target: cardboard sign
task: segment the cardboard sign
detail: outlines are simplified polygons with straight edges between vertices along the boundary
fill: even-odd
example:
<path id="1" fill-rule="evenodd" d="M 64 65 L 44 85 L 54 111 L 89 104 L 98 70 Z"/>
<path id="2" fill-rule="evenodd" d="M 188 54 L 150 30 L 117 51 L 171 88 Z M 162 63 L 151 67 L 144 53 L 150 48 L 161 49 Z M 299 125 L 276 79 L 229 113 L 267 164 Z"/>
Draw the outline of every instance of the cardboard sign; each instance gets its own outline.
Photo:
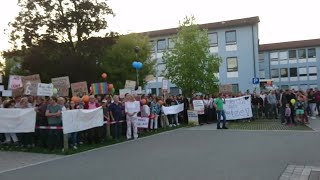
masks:
<path id="1" fill-rule="evenodd" d="M 54 84 L 54 88 L 56 88 L 58 92 L 57 93 L 58 96 L 69 96 L 69 92 L 70 84 L 69 77 L 67 76 L 63 77 L 53 78 L 51 79 L 53 86 Z"/>
<path id="2" fill-rule="evenodd" d="M 55 88 L 70 88 L 70 84 L 69 77 L 67 76 L 64 77 L 52 78 L 51 81 Z"/>
<path id="3" fill-rule="evenodd" d="M 108 84 L 105 82 L 101 83 L 97 83 L 91 84 L 92 89 L 92 93 L 95 94 L 107 94 L 108 92 Z"/>
<path id="4" fill-rule="evenodd" d="M 203 100 L 193 100 L 193 107 L 196 112 L 197 110 L 197 114 L 204 114 L 205 109 Z"/>
<path id="5" fill-rule="evenodd" d="M 252 113 L 251 100 L 251 96 L 243 96 L 235 98 L 230 98 L 225 100 L 224 108 L 227 120 L 236 120 L 250 118 L 254 115 Z"/>
<path id="6" fill-rule="evenodd" d="M 197 111 L 188 110 L 187 112 L 188 116 L 188 124 L 193 125 L 199 125 L 198 116 Z"/>
<path id="7" fill-rule="evenodd" d="M 167 80 L 163 80 L 162 83 L 162 89 L 164 90 L 168 90 L 168 85 L 169 87 L 168 83 L 169 85 L 169 81 Z"/>
<path id="8" fill-rule="evenodd" d="M 40 96 L 53 96 L 53 84 L 50 84 L 38 83 L 37 95 Z"/>
<path id="9" fill-rule="evenodd" d="M 71 84 L 72 94 L 72 96 L 76 96 L 81 97 L 85 95 L 86 95 L 90 94 L 88 92 L 88 88 L 87 83 L 85 80 L 84 82 L 80 82 L 74 83 Z"/>
<path id="10" fill-rule="evenodd" d="M 8 89 L 15 89 L 22 88 L 23 86 L 22 80 L 22 76 L 10 75 L 9 78 Z"/>
<path id="11" fill-rule="evenodd" d="M 2 96 L 5 97 L 12 97 L 12 90 L 3 90 L 2 92 Z"/>
<path id="12" fill-rule="evenodd" d="M 125 89 L 135 89 L 136 83 L 136 81 L 126 80 L 125 85 Z"/>
<path id="13" fill-rule="evenodd" d="M 149 126 L 148 127 L 149 123 L 149 118 L 147 117 L 136 117 L 137 125 L 138 128 L 148 128 Z"/>
<path id="14" fill-rule="evenodd" d="M 120 89 L 119 92 L 120 98 L 124 98 L 125 96 L 125 94 L 131 94 L 132 92 L 132 90 L 130 89 Z"/>
<path id="15" fill-rule="evenodd" d="M 37 95 L 37 91 L 38 83 L 41 83 L 40 75 L 39 74 L 35 74 L 35 75 L 26 76 L 22 77 L 22 81 L 24 89 L 24 93 L 25 95 L 29 95 L 36 96 Z"/>
<path id="16" fill-rule="evenodd" d="M 18 97 L 23 95 L 24 93 L 24 89 L 22 86 L 21 88 L 13 89 L 12 92 L 12 97 Z"/>
<path id="17" fill-rule="evenodd" d="M 220 85 L 219 88 L 219 93 L 230 94 L 232 94 L 232 84 L 227 84 L 225 85 Z"/>

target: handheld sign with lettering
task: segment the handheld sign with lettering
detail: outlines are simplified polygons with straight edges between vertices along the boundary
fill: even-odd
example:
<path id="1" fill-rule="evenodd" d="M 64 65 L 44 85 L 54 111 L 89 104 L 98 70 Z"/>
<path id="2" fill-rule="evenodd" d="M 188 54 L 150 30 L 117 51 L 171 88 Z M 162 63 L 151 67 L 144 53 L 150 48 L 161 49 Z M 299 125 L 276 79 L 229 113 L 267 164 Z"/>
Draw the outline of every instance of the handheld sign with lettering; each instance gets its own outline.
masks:
<path id="1" fill-rule="evenodd" d="M 40 75 L 39 74 L 35 74 L 35 75 L 26 76 L 22 77 L 22 80 L 24 89 L 24 93 L 25 95 L 29 95 L 36 96 L 37 95 L 37 91 L 38 83 L 41 83 Z"/>
<path id="2" fill-rule="evenodd" d="M 17 89 L 23 87 L 22 78 L 22 76 L 10 75 L 9 78 L 8 89 Z"/>
<path id="3" fill-rule="evenodd" d="M 169 82 L 168 80 L 163 80 L 162 83 L 162 89 L 164 90 L 168 90 L 168 86 Z"/>
<path id="4" fill-rule="evenodd" d="M 125 85 L 125 89 L 135 89 L 136 83 L 136 81 L 126 80 Z"/>
<path id="5" fill-rule="evenodd" d="M 85 80 L 84 82 L 80 82 L 74 83 L 71 84 L 72 94 L 74 96 L 82 97 L 82 96 L 90 94 L 88 92 L 88 88 L 87 83 Z"/>
<path id="6" fill-rule="evenodd" d="M 197 111 L 188 110 L 187 112 L 188 116 L 188 124 L 193 125 L 199 125 L 199 123 Z"/>
<path id="7" fill-rule="evenodd" d="M 196 110 L 198 114 L 204 114 L 205 109 L 204 105 L 203 100 L 193 100 L 193 105 L 195 112 Z"/>
<path id="8" fill-rule="evenodd" d="M 52 96 L 53 94 L 53 84 L 50 84 L 38 83 L 37 95 L 40 96 Z"/>
<path id="9" fill-rule="evenodd" d="M 70 77 L 66 76 L 64 77 L 52 78 L 51 81 L 54 86 L 54 88 L 56 88 L 58 90 L 57 95 L 60 96 L 68 96 L 69 94 L 70 83 L 69 78 Z"/>

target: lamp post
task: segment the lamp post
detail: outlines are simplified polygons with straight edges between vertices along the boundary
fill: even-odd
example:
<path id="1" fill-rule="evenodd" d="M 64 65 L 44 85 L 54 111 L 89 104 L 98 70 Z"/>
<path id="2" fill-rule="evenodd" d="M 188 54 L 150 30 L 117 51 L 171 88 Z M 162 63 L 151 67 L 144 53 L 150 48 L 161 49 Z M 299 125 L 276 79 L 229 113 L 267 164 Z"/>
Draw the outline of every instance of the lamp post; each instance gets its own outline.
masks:
<path id="1" fill-rule="evenodd" d="M 137 85 L 136 83 L 136 87 L 135 89 L 137 90 L 139 86 L 139 71 L 142 67 L 143 66 L 141 62 L 137 61 L 134 61 L 132 64 L 133 68 L 137 69 L 136 70 L 136 81 Z M 136 60 L 138 60 L 138 54 L 140 50 L 140 49 L 137 45 L 134 49 L 136 56 Z"/>

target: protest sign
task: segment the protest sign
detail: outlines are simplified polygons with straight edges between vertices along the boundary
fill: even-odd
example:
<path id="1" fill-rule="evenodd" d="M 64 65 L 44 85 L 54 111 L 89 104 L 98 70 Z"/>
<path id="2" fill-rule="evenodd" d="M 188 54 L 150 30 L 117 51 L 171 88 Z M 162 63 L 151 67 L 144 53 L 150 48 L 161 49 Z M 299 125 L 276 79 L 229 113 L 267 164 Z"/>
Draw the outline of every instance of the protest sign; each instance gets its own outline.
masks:
<path id="1" fill-rule="evenodd" d="M 2 96 L 5 97 L 12 97 L 12 90 L 3 90 L 2 92 Z"/>
<path id="2" fill-rule="evenodd" d="M 225 85 L 220 85 L 219 88 L 219 92 L 225 94 L 232 94 L 232 84 L 227 84 Z"/>
<path id="3" fill-rule="evenodd" d="M 131 94 L 132 92 L 132 90 L 130 89 L 121 89 L 120 88 L 119 93 L 120 98 L 124 98 L 125 96 L 125 94 Z"/>
<path id="4" fill-rule="evenodd" d="M 168 90 L 168 89 L 169 84 L 168 86 L 169 82 L 168 80 L 163 80 L 162 83 L 162 90 Z"/>
<path id="5" fill-rule="evenodd" d="M 198 114 L 204 114 L 205 107 L 204 106 L 203 100 L 193 100 L 193 107 L 195 111 L 197 111 Z"/>
<path id="6" fill-rule="evenodd" d="M 4 86 L 2 85 L 0 85 L 0 91 L 3 91 L 4 90 Z"/>
<path id="7" fill-rule="evenodd" d="M 57 90 L 57 95 L 60 96 L 69 96 L 69 92 L 70 84 L 69 77 L 67 76 L 64 77 L 52 78 L 51 81 L 54 86 Z"/>
<path id="8" fill-rule="evenodd" d="M 41 83 L 40 75 L 39 74 L 35 74 L 35 75 L 26 76 L 22 77 L 22 81 L 24 89 L 24 93 L 25 95 L 29 95 L 36 96 L 37 94 L 38 83 Z"/>
<path id="9" fill-rule="evenodd" d="M 136 95 L 141 94 L 142 94 L 142 88 L 140 85 L 137 90 L 132 90 L 131 93 L 132 94 Z"/>
<path id="10" fill-rule="evenodd" d="M 15 89 L 12 90 L 12 97 L 17 97 L 22 96 L 24 92 L 24 88 L 22 87 Z"/>
<path id="11" fill-rule="evenodd" d="M 162 106 L 162 109 L 165 115 L 172 114 L 177 114 L 182 111 L 184 110 L 184 104 L 180 104 L 178 105 L 170 106 L 168 107 Z"/>
<path id="12" fill-rule="evenodd" d="M 80 82 L 74 83 L 71 84 L 72 94 L 74 96 L 83 97 L 81 96 L 88 95 L 88 90 L 87 83 L 85 80 L 84 82 Z"/>
<path id="13" fill-rule="evenodd" d="M 137 123 L 137 127 L 140 128 L 148 128 L 149 124 L 149 118 L 147 117 L 136 117 Z"/>
<path id="14" fill-rule="evenodd" d="M 5 108 L 0 108 L 0 133 L 22 133 L 33 132 L 35 131 L 36 113 L 34 109 L 32 108 L 25 109 Z"/>
<path id="15" fill-rule="evenodd" d="M 1 73 L 0 76 L 0 83 L 3 83 L 3 77 Z"/>
<path id="16" fill-rule="evenodd" d="M 50 84 L 38 83 L 37 95 L 40 96 L 52 96 L 53 94 L 53 84 Z"/>
<path id="17" fill-rule="evenodd" d="M 101 107 L 99 108 L 88 110 L 80 109 L 74 110 L 62 111 L 63 132 L 65 134 L 71 133 L 73 132 L 77 132 L 89 129 L 96 127 L 103 126 L 104 122 L 103 110 Z"/>
<path id="18" fill-rule="evenodd" d="M 101 83 L 97 83 L 91 84 L 92 89 L 92 93 L 95 94 L 107 94 L 108 92 L 108 86 L 107 82 L 103 82 Z"/>
<path id="19" fill-rule="evenodd" d="M 15 89 L 22 88 L 23 86 L 22 80 L 22 76 L 10 75 L 9 78 L 8 89 Z"/>
<path id="20" fill-rule="evenodd" d="M 197 111 L 189 110 L 187 111 L 188 117 L 188 124 L 193 125 L 199 125 L 198 116 Z"/>
<path id="21" fill-rule="evenodd" d="M 136 81 L 126 80 L 125 85 L 125 89 L 135 89 L 136 83 Z"/>
<path id="22" fill-rule="evenodd" d="M 226 115 L 226 119 L 229 120 L 236 120 L 250 118 L 252 117 L 251 98 L 250 96 L 244 96 L 240 97 L 227 99 L 225 100 L 224 109 Z"/>

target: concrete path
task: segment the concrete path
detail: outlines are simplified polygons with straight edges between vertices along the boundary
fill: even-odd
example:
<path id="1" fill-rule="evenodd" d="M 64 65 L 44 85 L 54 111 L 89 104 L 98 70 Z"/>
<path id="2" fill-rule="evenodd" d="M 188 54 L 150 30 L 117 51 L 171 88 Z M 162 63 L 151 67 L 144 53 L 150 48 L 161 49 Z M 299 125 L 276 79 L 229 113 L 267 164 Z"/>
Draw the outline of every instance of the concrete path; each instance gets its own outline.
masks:
<path id="1" fill-rule="evenodd" d="M 202 180 L 278 180 L 288 165 L 314 166 L 316 167 L 320 166 L 320 157 L 319 153 L 320 145 L 320 134 L 317 132 L 309 133 L 311 132 L 251 131 L 213 130 L 209 128 L 206 130 L 195 130 L 182 129 L 135 141 L 133 141 L 80 154 L 21 169 L 0 174 L 0 180 L 15 180 L 19 179 L 34 180 L 68 180 L 73 179 L 77 180 L 100 179 L 143 180 L 193 180 L 197 179 Z"/>

